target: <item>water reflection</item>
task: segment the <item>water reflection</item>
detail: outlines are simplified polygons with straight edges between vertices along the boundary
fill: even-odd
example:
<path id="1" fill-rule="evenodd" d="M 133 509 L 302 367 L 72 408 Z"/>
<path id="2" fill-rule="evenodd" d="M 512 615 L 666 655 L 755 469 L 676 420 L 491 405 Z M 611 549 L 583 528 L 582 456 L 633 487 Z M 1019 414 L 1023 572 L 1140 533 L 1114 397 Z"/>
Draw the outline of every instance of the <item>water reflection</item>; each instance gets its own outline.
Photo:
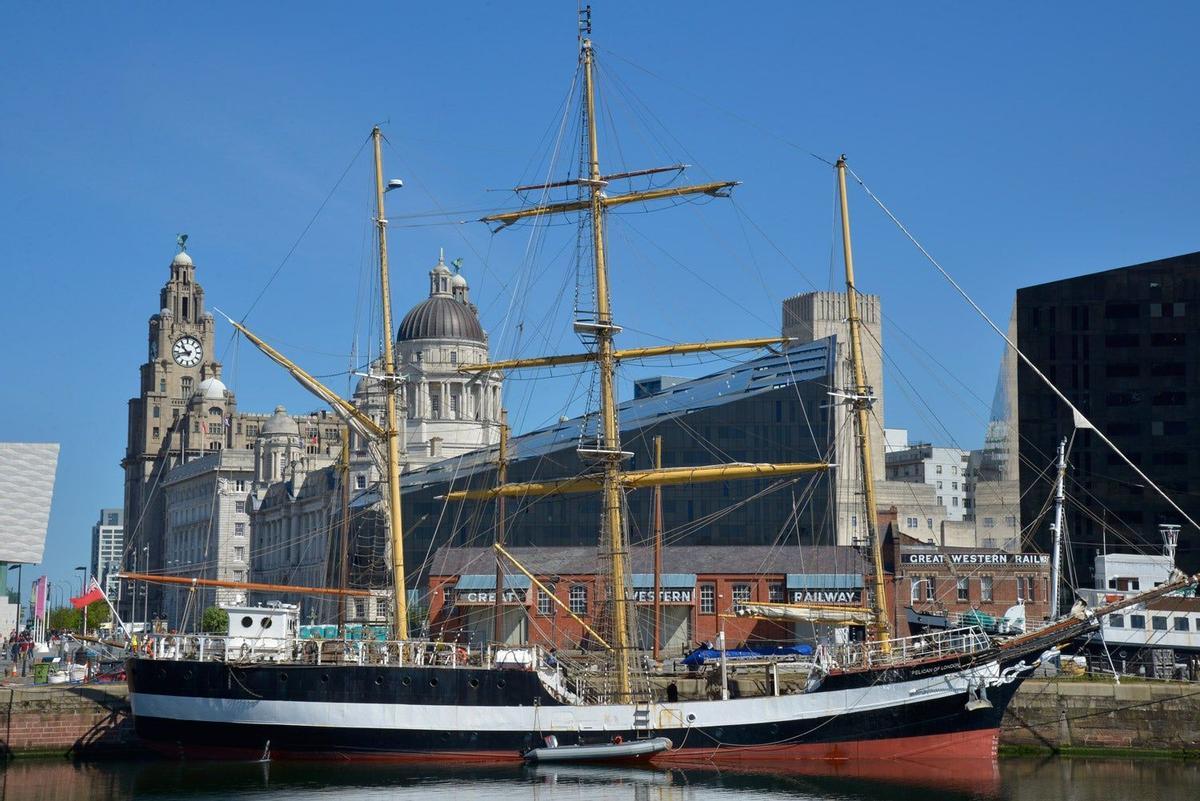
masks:
<path id="1" fill-rule="evenodd" d="M 76 764 L 64 761 L 15 761 L 0 776 L 4 801 L 83 799 L 114 801 L 121 799 L 256 799 L 328 799 L 353 793 L 354 801 L 378 799 L 545 801 L 572 799 L 594 801 L 726 801 L 733 798 L 857 801 L 911 801 L 989 799 L 1108 801 L 1151 789 L 1155 801 L 1194 801 L 1200 793 L 1200 763 L 1172 760 L 1015 759 L 996 765 L 891 763 L 797 763 L 768 770 L 641 769 L 589 766 L 556 766 L 442 767 L 333 763 L 123 762 Z"/>

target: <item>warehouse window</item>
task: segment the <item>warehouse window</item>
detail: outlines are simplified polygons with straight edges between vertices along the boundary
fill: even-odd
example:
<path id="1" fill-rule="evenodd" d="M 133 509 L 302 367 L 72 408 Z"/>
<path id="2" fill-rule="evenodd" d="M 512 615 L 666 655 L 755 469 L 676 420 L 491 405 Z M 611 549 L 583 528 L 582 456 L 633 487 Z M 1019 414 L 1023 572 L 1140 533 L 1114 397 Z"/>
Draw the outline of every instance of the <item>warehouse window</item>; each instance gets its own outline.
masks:
<path id="1" fill-rule="evenodd" d="M 553 612 L 553 605 L 549 594 L 540 588 L 537 592 L 537 613 L 542 616 L 551 616 Z"/>
<path id="2" fill-rule="evenodd" d="M 733 603 L 748 603 L 751 599 L 751 585 L 739 583 L 732 586 L 732 599 Z"/>
<path id="3" fill-rule="evenodd" d="M 583 585 L 573 585 L 569 591 L 569 607 L 572 613 L 579 615 L 583 615 L 587 613 L 587 587 Z"/>
<path id="4" fill-rule="evenodd" d="M 699 589 L 700 591 L 700 604 L 699 611 L 703 614 L 715 614 L 715 586 L 712 584 L 701 584 Z"/>

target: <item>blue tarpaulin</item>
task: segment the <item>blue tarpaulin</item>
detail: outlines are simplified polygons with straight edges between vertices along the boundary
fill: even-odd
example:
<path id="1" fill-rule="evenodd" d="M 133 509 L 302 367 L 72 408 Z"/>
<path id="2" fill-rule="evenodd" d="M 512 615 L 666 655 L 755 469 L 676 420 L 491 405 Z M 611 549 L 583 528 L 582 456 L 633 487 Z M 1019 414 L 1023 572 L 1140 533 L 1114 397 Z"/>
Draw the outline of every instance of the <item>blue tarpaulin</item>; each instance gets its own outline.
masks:
<path id="1" fill-rule="evenodd" d="M 811 646 L 802 644 L 793 646 L 766 646 L 747 648 L 727 649 L 725 653 L 727 661 L 734 661 L 760 659 L 767 657 L 809 656 L 814 652 Z M 683 664 L 689 667 L 698 667 L 708 662 L 719 662 L 721 657 L 721 651 L 710 648 L 697 648 L 682 659 Z"/>

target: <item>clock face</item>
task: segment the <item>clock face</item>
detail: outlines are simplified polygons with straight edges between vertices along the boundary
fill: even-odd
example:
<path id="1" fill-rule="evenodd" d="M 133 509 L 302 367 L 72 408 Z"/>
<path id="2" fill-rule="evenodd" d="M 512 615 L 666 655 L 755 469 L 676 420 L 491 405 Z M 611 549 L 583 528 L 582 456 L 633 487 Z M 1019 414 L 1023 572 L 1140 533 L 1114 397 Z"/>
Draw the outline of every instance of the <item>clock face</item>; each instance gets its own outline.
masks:
<path id="1" fill-rule="evenodd" d="M 177 340 L 172 347 L 172 355 L 177 364 L 184 367 L 193 367 L 200 363 L 203 355 L 202 345 L 195 337 L 185 336 Z"/>

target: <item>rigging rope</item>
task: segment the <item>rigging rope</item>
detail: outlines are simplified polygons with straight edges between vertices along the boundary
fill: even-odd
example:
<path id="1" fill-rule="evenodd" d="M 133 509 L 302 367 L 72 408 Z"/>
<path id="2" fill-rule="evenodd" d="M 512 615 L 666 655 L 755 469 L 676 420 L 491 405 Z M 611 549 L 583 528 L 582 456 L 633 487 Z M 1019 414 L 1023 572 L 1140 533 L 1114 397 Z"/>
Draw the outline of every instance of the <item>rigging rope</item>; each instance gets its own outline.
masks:
<path id="1" fill-rule="evenodd" d="M 1098 428 L 1094 425 L 1009 337 L 926 249 L 899 219 L 865 183 L 855 171 L 847 167 L 849 173 L 869 197 L 873 201 L 952 287 L 974 310 L 996 334 L 1000 336 L 1028 368 L 1072 411 L 1077 427 L 1092 430 L 1107 445 L 1140 477 L 1145 481 L 1177 512 L 1196 529 L 1200 531 L 1200 525 L 1177 505 L 1172 498 L 1151 479 L 1130 459 Z"/>

